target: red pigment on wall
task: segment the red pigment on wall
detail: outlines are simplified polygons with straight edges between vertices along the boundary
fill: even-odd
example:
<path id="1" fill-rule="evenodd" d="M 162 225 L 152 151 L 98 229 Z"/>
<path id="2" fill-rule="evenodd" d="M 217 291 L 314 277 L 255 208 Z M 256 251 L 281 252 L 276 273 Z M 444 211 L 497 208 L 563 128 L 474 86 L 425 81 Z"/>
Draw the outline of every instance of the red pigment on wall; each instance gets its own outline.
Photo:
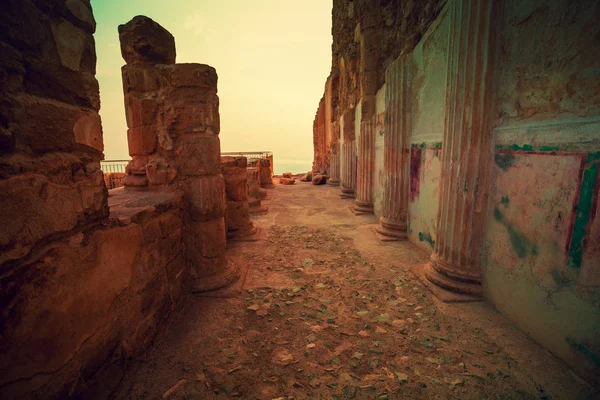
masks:
<path id="1" fill-rule="evenodd" d="M 420 185 L 420 174 L 422 154 L 422 149 L 417 146 L 413 146 L 411 149 L 410 174 L 410 202 L 413 203 L 419 197 Z"/>

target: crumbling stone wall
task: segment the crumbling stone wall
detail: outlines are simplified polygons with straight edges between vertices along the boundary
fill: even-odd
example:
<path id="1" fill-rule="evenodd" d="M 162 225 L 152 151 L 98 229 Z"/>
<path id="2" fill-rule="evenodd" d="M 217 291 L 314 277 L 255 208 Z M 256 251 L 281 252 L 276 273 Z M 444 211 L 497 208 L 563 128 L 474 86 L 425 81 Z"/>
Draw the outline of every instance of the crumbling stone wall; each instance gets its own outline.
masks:
<path id="1" fill-rule="evenodd" d="M 132 158 L 126 169 L 125 188 L 130 189 L 146 189 L 154 191 L 165 191 L 179 190 L 183 192 L 187 210 L 184 228 L 184 243 L 186 250 L 186 260 L 190 269 L 190 286 L 193 291 L 204 291 L 226 285 L 237 277 L 237 270 L 231 268 L 224 254 L 226 250 L 225 221 L 225 187 L 220 168 L 219 113 L 219 99 L 217 95 L 217 74 L 214 68 L 207 65 L 194 63 L 175 64 L 176 52 L 174 37 L 155 21 L 143 16 L 137 16 L 126 24 L 118 26 L 122 55 L 127 64 L 122 68 L 123 84 L 128 130 L 129 151 Z"/>
<path id="2" fill-rule="evenodd" d="M 129 189 L 114 189 L 109 199 L 100 167 L 103 147 L 98 84 L 95 78 L 94 20 L 89 0 L 8 0 L 0 3 L 0 184 L 3 199 L 0 203 L 0 305 L 0 398 L 106 398 L 120 378 L 128 359 L 140 353 L 151 341 L 160 326 L 181 301 L 187 290 L 194 289 L 194 266 L 207 277 L 207 271 L 224 271 L 225 232 L 222 228 L 222 243 L 215 231 L 224 226 L 219 204 L 224 204 L 224 190 L 220 173 L 218 139 L 194 135 L 201 129 L 206 136 L 218 134 L 218 110 L 209 115 L 200 110 L 216 110 L 216 72 L 209 66 L 172 65 L 161 69 L 155 76 L 139 67 L 131 68 L 127 85 L 134 87 L 157 84 L 167 88 L 161 93 L 174 100 L 162 109 L 149 98 L 132 96 L 127 100 L 136 105 L 127 116 L 131 128 L 129 136 L 134 161 L 129 169 Z M 166 153 L 154 158 L 149 157 L 162 143 L 147 135 L 161 125 L 172 135 L 171 126 L 177 126 L 172 152 L 192 151 L 180 161 Z M 126 49 L 125 58 L 160 57 L 174 63 L 174 53 L 147 54 L 149 46 L 140 40 L 132 40 L 139 46 Z M 169 40 L 168 35 L 146 37 L 151 42 Z M 139 190 L 140 184 L 145 179 L 152 190 Z M 204 85 L 202 95 L 188 87 Z M 143 164 L 146 175 L 132 174 Z M 202 166 L 215 173 L 204 178 Z M 207 218 L 208 210 L 215 210 L 216 218 Z M 215 283 L 208 278 L 198 286 Z M 165 123 L 154 124 L 151 115 Z M 216 261 L 207 263 L 200 256 Z"/>
<path id="3" fill-rule="evenodd" d="M 375 95 L 385 82 L 385 71 L 388 65 L 401 54 L 411 52 L 441 11 L 447 0 L 404 1 L 396 0 L 334 0 L 332 12 L 332 63 L 331 72 L 326 84 L 324 98 L 328 103 L 326 107 L 331 109 L 330 117 L 324 122 L 329 125 L 339 121 L 345 110 L 355 107 L 361 102 L 367 103 L 361 108 L 362 119 L 371 119 L 375 111 Z M 331 146 L 336 140 L 323 134 L 323 138 L 315 142 L 315 164 L 326 171 L 329 167 Z M 326 141 L 322 147 L 320 141 Z M 314 135 L 320 135 L 317 130 Z M 331 93 L 327 93 L 330 87 Z"/>

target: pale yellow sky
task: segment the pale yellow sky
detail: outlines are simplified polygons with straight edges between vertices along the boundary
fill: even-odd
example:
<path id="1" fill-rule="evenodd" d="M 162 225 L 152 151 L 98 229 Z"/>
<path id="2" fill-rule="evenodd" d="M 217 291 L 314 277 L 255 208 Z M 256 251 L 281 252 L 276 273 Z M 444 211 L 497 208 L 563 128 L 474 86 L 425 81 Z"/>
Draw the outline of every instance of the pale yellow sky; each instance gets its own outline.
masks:
<path id="1" fill-rule="evenodd" d="M 331 64 L 331 16 L 332 0 L 126 0 L 91 0 L 96 21 L 97 78 L 100 84 L 101 108 L 106 159 L 128 159 L 127 143 L 120 69 L 124 62 L 120 54 L 117 26 L 128 21 L 136 15 L 145 15 L 155 20 L 174 35 L 177 49 L 177 62 L 195 62 L 208 64 L 216 68 L 219 78 L 221 129 L 221 151 L 274 151 L 275 165 L 297 160 L 296 172 L 310 170 L 312 161 L 312 124 Z"/>

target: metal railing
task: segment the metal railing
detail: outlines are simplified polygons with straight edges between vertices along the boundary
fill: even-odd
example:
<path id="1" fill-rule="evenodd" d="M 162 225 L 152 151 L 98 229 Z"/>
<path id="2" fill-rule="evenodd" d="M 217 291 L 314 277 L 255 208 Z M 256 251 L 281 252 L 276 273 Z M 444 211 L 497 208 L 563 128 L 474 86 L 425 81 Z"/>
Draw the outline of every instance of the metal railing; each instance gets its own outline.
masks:
<path id="1" fill-rule="evenodd" d="M 106 161 L 101 161 L 101 170 L 105 173 L 125 173 L 125 169 L 130 160 L 104 160 Z"/>
<path id="2" fill-rule="evenodd" d="M 101 169 L 104 174 L 104 179 L 107 189 L 112 189 L 124 186 L 123 185 L 123 179 L 125 176 L 125 170 L 129 160 L 106 160 L 101 162 Z"/>
<path id="3" fill-rule="evenodd" d="M 234 156 L 245 157 L 250 160 L 251 159 L 259 159 L 273 157 L 273 153 L 269 151 L 264 151 L 262 152 L 221 152 L 221 156 Z"/>

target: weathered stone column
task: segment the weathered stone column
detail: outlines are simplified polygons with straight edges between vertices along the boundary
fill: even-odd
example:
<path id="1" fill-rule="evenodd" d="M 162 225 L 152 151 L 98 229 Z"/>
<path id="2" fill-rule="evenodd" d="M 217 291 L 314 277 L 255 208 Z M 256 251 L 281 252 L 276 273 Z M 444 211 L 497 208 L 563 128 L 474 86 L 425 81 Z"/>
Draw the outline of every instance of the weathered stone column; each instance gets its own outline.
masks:
<path id="1" fill-rule="evenodd" d="M 254 167 L 248 167 L 246 171 L 247 171 L 248 200 L 250 214 L 263 214 L 268 212 L 268 208 L 262 205 L 262 199 L 266 198 L 266 190 L 260 188 L 259 179 L 259 172 L 258 168 Z"/>
<path id="2" fill-rule="evenodd" d="M 340 186 L 339 168 L 340 162 L 339 145 L 339 141 L 332 144 L 331 154 L 330 169 L 330 177 L 327 184 L 334 186 Z"/>
<path id="3" fill-rule="evenodd" d="M 227 232 L 227 238 L 241 238 L 253 235 L 257 231 L 252 222 L 249 215 L 247 175 L 247 161 L 246 157 L 221 157 L 221 167 L 225 183 L 225 189 L 227 201 L 227 209 L 225 217 Z"/>
<path id="4" fill-rule="evenodd" d="M 492 22 L 498 20 L 498 4 L 492 0 L 452 1 L 447 93 L 439 208 L 437 230 L 437 238 L 431 260 L 425 271 L 426 277 L 438 286 L 453 291 L 477 296 L 481 295 L 481 253 L 488 193 L 489 172 L 492 156 L 491 141 L 492 137 L 488 112 L 493 109 L 493 96 L 491 92 L 493 69 L 493 59 L 496 53 Z"/>
<path id="5" fill-rule="evenodd" d="M 237 279 L 240 271 L 225 258 L 226 245 L 225 212 L 225 187 L 220 167 L 219 114 L 219 100 L 217 94 L 217 74 L 214 68 L 201 64 L 175 64 L 175 45 L 173 36 L 157 23 L 146 17 L 138 16 L 119 28 L 122 55 L 127 63 L 122 69 L 129 148 L 132 159 L 127 168 L 125 187 L 161 191 L 182 190 L 186 206 L 183 231 L 186 266 L 189 272 L 187 285 L 193 293 L 222 287 Z"/>
<path id="6" fill-rule="evenodd" d="M 258 167 L 259 165 L 260 182 L 261 188 L 270 189 L 274 188 L 272 177 L 272 168 L 271 161 L 266 158 L 259 160 Z"/>
<path id="7" fill-rule="evenodd" d="M 409 194 L 410 143 L 411 127 L 409 64 L 404 58 L 399 58 L 390 64 L 386 71 L 386 112 L 384 138 L 384 189 L 382 211 L 380 219 L 380 224 L 376 229 L 379 238 L 384 241 L 406 239 L 407 233 L 408 202 Z"/>
<path id="8" fill-rule="evenodd" d="M 357 181 L 357 187 L 355 204 L 352 206 L 352 210 L 356 215 L 369 214 L 373 213 L 373 187 L 375 160 L 374 138 L 375 128 L 375 122 L 374 117 L 361 121 L 361 133 L 358 140 Z"/>
<path id="9" fill-rule="evenodd" d="M 345 111 L 343 115 L 344 123 L 343 132 L 341 133 L 343 136 L 343 142 L 341 148 L 341 168 L 342 172 L 341 177 L 341 198 L 355 198 L 355 193 L 356 163 L 355 130 L 354 126 L 355 122 L 355 112 L 353 107 Z"/>

